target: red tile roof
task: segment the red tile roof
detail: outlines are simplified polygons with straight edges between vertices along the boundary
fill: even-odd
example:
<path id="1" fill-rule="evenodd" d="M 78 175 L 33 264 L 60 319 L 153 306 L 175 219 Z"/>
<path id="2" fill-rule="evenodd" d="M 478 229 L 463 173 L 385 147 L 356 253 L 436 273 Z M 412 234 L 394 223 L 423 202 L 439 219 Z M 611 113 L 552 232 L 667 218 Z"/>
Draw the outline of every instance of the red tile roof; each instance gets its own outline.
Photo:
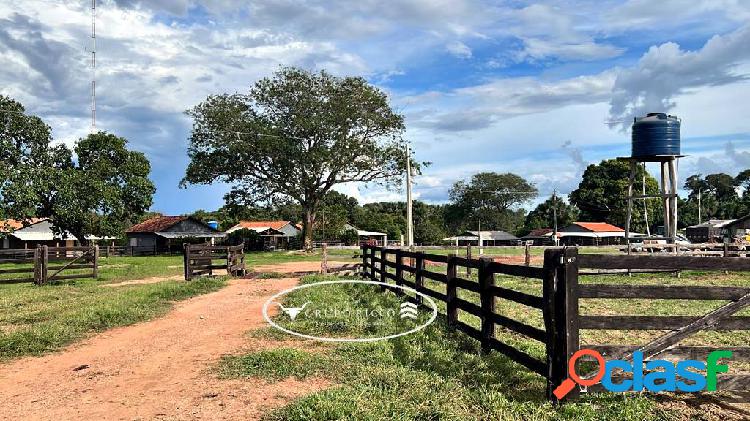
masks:
<path id="1" fill-rule="evenodd" d="M 541 228 L 539 229 L 535 229 L 530 232 L 527 236 L 545 236 L 553 232 L 553 228 Z"/>
<path id="2" fill-rule="evenodd" d="M 11 219 L 0 220 L 0 232 L 8 232 L 17 230 L 26 226 L 33 225 L 48 218 L 32 218 L 26 221 Z"/>
<path id="3" fill-rule="evenodd" d="M 292 223 L 288 221 L 241 221 L 233 227 L 238 229 L 243 228 L 260 228 L 269 227 L 276 230 L 279 230 L 283 227 Z"/>
<path id="4" fill-rule="evenodd" d="M 190 218 L 186 216 L 155 216 L 139 224 L 134 225 L 125 232 L 130 233 L 148 233 L 159 232 L 169 228 L 176 224 Z"/>
<path id="5" fill-rule="evenodd" d="M 577 225 L 588 230 L 592 232 L 624 232 L 624 229 L 607 223 L 601 222 L 574 222 L 573 224 Z"/>

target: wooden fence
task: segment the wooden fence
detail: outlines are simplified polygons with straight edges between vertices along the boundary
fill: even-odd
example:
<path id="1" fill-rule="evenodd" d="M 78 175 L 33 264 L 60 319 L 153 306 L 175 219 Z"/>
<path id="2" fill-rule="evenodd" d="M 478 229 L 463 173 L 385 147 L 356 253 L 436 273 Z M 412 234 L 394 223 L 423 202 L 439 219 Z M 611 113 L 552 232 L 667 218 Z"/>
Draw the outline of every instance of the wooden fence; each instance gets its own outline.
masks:
<path id="1" fill-rule="evenodd" d="M 579 284 L 579 268 L 585 268 L 616 272 L 622 270 L 689 270 L 750 271 L 750 260 L 734 258 L 708 258 L 685 256 L 578 255 L 578 248 L 550 248 L 545 251 L 543 267 L 503 264 L 487 259 L 467 259 L 453 254 L 443 255 L 363 245 L 362 250 L 362 275 L 372 280 L 387 283 L 391 280 L 446 303 L 446 317 L 449 325 L 481 342 L 483 349 L 497 351 L 547 379 L 547 398 L 556 401 L 552 392 L 568 375 L 568 360 L 580 348 L 580 329 L 630 330 L 665 330 L 670 332 L 643 346 L 595 345 L 583 347 L 603 351 L 608 358 L 626 358 L 636 350 L 641 350 L 648 359 L 668 351 L 676 355 L 702 355 L 712 351 L 707 347 L 674 347 L 679 341 L 701 330 L 750 330 L 750 317 L 729 317 L 750 305 L 750 289 L 731 287 L 667 286 L 593 284 Z M 728 300 L 728 304 L 704 316 L 610 316 L 580 315 L 580 301 L 589 298 L 684 299 L 695 300 Z M 499 340 L 494 333 L 497 325 L 545 344 L 545 360 L 538 359 Z M 537 328 L 495 312 L 495 303 L 498 298 L 521 304 L 542 314 L 544 329 Z M 541 280 L 542 296 L 532 295 L 495 285 L 494 274 Z M 746 390 L 750 384 L 748 376 L 719 376 L 719 390 Z M 458 319 L 459 310 L 480 317 L 480 330 L 468 325 Z M 458 277 L 458 267 L 477 269 L 478 282 Z M 464 289 L 480 295 L 480 305 L 458 298 L 458 291 Z M 731 347 L 736 359 L 749 359 L 750 347 Z M 445 285 L 445 294 L 426 287 L 423 279 L 429 279 Z M 445 273 L 426 269 L 429 263 L 434 267 L 445 267 Z M 579 395 L 575 388 L 565 399 L 572 399 Z M 405 280 L 405 273 L 411 274 L 415 281 Z M 395 293 L 403 293 L 402 289 L 392 288 Z"/>
<path id="2" fill-rule="evenodd" d="M 208 275 L 212 276 L 215 270 L 226 270 L 226 275 L 244 275 L 246 271 L 245 265 L 244 244 L 233 246 L 216 246 L 184 244 L 184 272 L 185 280 L 190 280 L 195 277 Z"/>
<path id="3" fill-rule="evenodd" d="M 49 282 L 73 279 L 98 278 L 98 266 L 99 250 L 97 246 L 65 247 L 56 247 L 40 246 L 34 249 L 20 249 L 0 250 L 0 265 L 11 264 L 19 266 L 0 269 L 0 274 L 19 274 L 15 277 L 0 280 L 1 284 L 33 282 L 40 286 Z"/>

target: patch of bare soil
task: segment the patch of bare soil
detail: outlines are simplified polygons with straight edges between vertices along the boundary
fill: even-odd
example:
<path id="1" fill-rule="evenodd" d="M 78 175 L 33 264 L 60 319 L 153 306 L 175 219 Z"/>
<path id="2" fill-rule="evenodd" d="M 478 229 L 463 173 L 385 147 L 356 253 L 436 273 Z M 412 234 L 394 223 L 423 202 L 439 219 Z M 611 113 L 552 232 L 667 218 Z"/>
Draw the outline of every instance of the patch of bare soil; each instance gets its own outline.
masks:
<path id="1" fill-rule="evenodd" d="M 306 272 L 313 273 L 319 273 L 321 269 L 321 262 L 317 261 L 309 261 L 305 262 L 289 262 L 273 264 L 253 266 L 250 269 L 255 272 L 295 273 L 302 273 Z M 328 268 L 335 268 L 354 263 L 352 261 L 328 261 Z"/>
<path id="2" fill-rule="evenodd" d="M 328 386 L 325 381 L 307 379 L 302 382 L 291 379 L 271 384 L 258 380 L 220 380 L 213 370 L 222 355 L 286 345 L 268 339 L 250 338 L 245 334 L 248 330 L 265 326 L 261 311 L 263 304 L 271 295 L 295 285 L 299 280 L 292 278 L 257 280 L 234 279 L 222 290 L 178 303 L 172 311 L 162 318 L 127 327 L 113 329 L 52 355 L 24 358 L 0 366 L 0 419 L 16 420 L 125 419 L 218 419 L 239 420 L 258 419 L 267 409 Z"/>

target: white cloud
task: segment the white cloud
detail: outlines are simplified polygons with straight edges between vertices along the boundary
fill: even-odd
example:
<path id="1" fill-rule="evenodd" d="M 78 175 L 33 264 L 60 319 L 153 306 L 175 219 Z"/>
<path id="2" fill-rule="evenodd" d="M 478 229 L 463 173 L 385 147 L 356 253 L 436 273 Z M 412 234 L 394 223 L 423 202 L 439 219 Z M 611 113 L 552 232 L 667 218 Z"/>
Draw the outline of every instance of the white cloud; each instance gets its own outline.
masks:
<path id="1" fill-rule="evenodd" d="M 628 128 L 633 117 L 652 111 L 668 111 L 675 107 L 674 97 L 695 88 L 706 86 L 715 86 L 735 83 L 748 77 L 747 73 L 736 73 L 737 66 L 744 61 L 750 60 L 750 25 L 746 25 L 726 35 L 717 35 L 708 40 L 702 48 L 696 51 L 682 50 L 678 44 L 671 42 L 652 47 L 641 58 L 636 66 L 619 72 L 615 84 L 610 110 L 611 119 L 621 121 L 620 126 L 624 129 Z"/>
<path id="2" fill-rule="evenodd" d="M 470 47 L 463 43 L 459 41 L 452 41 L 446 45 L 446 50 L 451 54 L 457 57 L 467 59 L 472 57 L 472 51 Z"/>

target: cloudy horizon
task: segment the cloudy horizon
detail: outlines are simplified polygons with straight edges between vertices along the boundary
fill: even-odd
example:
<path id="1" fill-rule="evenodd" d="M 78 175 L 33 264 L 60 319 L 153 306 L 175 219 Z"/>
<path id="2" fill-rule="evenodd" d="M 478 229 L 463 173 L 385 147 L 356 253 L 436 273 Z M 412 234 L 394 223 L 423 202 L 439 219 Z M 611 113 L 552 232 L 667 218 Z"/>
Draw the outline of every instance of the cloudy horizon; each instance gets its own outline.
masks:
<path id="1" fill-rule="evenodd" d="M 183 112 L 211 94 L 247 91 L 257 79 L 270 75 L 280 66 L 293 66 L 345 76 L 362 76 L 389 94 L 392 106 L 406 117 L 406 133 L 419 160 L 433 162 L 416 181 L 415 198 L 433 203 L 446 201 L 451 183 L 481 171 L 514 172 L 535 183 L 544 197 L 555 190 L 564 195 L 576 187 L 585 165 L 630 153 L 629 124 L 634 116 L 654 111 L 669 112 L 683 119 L 680 178 L 697 173 L 725 172 L 731 175 L 750 167 L 750 123 L 746 102 L 750 95 L 750 3 L 742 0 L 662 1 L 657 7 L 645 0 L 570 0 L 486 2 L 478 0 L 396 0 L 385 5 L 374 1 L 269 1 L 237 2 L 226 0 L 99 0 L 97 7 L 97 128 L 128 138 L 131 148 L 146 153 L 152 164 L 152 176 L 157 188 L 153 210 L 174 214 L 221 207 L 227 185 L 177 188 L 188 162 L 186 150 L 191 121 Z M 16 5 L 0 3 L 0 93 L 20 101 L 30 114 L 38 115 L 52 126 L 55 140 L 69 144 L 89 132 L 89 89 L 90 1 L 28 0 Z M 403 199 L 403 193 L 349 184 L 338 189 L 364 202 Z"/>

